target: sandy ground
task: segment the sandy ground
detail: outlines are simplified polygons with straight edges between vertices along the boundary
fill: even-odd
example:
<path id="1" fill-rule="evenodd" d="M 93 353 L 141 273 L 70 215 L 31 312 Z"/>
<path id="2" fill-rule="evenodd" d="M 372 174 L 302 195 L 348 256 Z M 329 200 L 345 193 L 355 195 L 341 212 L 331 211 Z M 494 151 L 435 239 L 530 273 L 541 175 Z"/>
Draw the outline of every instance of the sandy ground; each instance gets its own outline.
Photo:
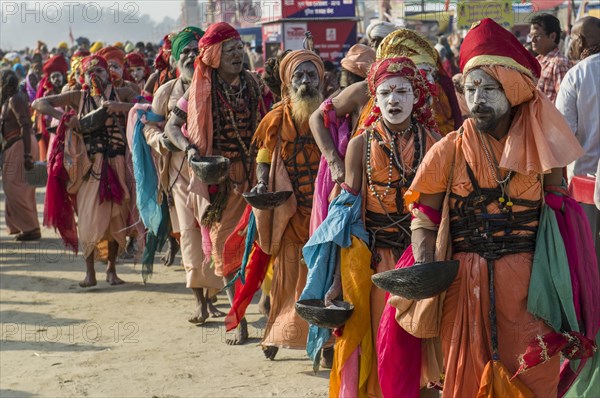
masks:
<path id="1" fill-rule="evenodd" d="M 179 257 L 172 268 L 155 263 L 155 273 L 147 286 L 142 283 L 140 266 L 121 261 L 118 265 L 119 276 L 128 283 L 114 288 L 103 281 L 103 264 L 96 264 L 99 285 L 88 290 L 80 289 L 77 284 L 84 277 L 84 260 L 65 251 L 60 240 L 53 230 L 43 229 L 43 239 L 37 242 L 18 244 L 5 232 L 4 195 L 2 191 L 0 222 L 0 397 L 66 396 L 113 397 L 175 397 L 184 396 L 255 397 L 282 396 L 287 397 L 326 396 L 328 386 L 328 371 L 321 371 L 315 376 L 304 351 L 280 350 L 275 361 L 266 361 L 258 345 L 265 322 L 256 307 L 257 297 L 247 312 L 250 336 L 249 342 L 242 346 L 226 346 L 222 319 L 211 319 L 205 326 L 197 327 L 187 322 L 193 305 L 191 292 L 185 288 L 185 275 Z M 226 295 L 220 295 L 217 306 L 225 313 L 228 309 Z M 38 212 L 42 220 L 43 190 L 38 190 Z"/>

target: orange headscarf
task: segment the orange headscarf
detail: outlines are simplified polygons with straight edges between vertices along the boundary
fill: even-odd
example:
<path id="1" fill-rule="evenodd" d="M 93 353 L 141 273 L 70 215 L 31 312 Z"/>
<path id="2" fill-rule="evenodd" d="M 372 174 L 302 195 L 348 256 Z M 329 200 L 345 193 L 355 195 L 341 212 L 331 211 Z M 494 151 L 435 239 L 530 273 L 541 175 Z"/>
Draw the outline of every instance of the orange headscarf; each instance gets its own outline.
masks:
<path id="1" fill-rule="evenodd" d="M 317 69 L 320 81 L 323 81 L 324 69 L 324 64 L 320 57 L 315 53 L 309 50 L 295 50 L 286 55 L 280 63 L 279 71 L 281 82 L 281 93 L 283 98 L 288 97 L 288 89 L 291 83 L 293 74 L 296 68 L 301 64 L 305 62 L 312 62 Z"/>
<path id="2" fill-rule="evenodd" d="M 351 47 L 345 57 L 341 61 L 341 65 L 343 68 L 356 75 L 366 78 L 370 65 L 376 60 L 376 53 L 372 48 L 362 44 L 356 44 Z"/>

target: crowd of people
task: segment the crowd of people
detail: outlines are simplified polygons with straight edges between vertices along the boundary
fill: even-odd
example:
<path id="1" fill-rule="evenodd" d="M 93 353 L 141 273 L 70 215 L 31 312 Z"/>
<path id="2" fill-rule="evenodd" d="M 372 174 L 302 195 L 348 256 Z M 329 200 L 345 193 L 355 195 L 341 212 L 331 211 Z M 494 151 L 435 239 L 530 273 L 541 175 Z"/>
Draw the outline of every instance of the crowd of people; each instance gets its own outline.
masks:
<path id="1" fill-rule="evenodd" d="M 152 272 L 156 252 L 163 252 L 162 263 L 170 267 L 179 253 L 194 300 L 190 322 L 199 325 L 224 316 L 226 329 L 236 331 L 226 344 L 241 345 L 249 338 L 244 314 L 255 293 L 261 291 L 259 309 L 268 319 L 261 345 L 266 359 L 275 360 L 279 349 L 306 349 L 315 369 L 330 368 L 330 396 L 412 397 L 521 396 L 587 396 L 600 388 L 600 357 L 597 350 L 600 309 L 598 265 L 600 254 L 600 183 L 593 184 L 600 179 L 600 19 L 584 16 L 571 28 L 568 54 L 560 53 L 562 27 L 554 16 L 542 13 L 531 20 L 530 51 L 515 36 L 489 18 L 476 23 L 465 36 L 441 37 L 434 45 L 414 31 L 385 22 L 372 22 L 363 41 L 351 47 L 338 68 L 313 49 L 287 50 L 265 60 L 242 41 L 238 30 L 224 22 L 211 24 L 206 31 L 191 26 L 165 36 L 160 45 L 127 42 L 108 45 L 79 38 L 73 49 L 63 42 L 50 52 L 41 41 L 35 50 L 2 55 L 0 110 L 6 226 L 19 242 L 41 239 L 34 189 L 23 176 L 40 162 L 46 162 L 47 178 L 43 226 L 56 229 L 66 246 L 83 254 L 87 269 L 80 288 L 97 286 L 96 261 L 106 261 L 106 282 L 113 286 L 125 283 L 117 274 L 117 261 L 128 254 L 142 263 L 144 283 Z M 442 295 L 416 301 L 386 293 L 371 282 L 372 274 L 449 259 L 459 260 L 458 276 Z M 309 324 L 296 312 L 295 303 L 304 299 L 321 299 L 328 308 L 339 298 L 355 307 L 345 326 L 332 330 Z M 248 205 L 248 197 L 263 198 L 289 193 L 274 206 Z M 228 315 L 215 308 L 215 295 L 224 290 L 231 306 Z"/>

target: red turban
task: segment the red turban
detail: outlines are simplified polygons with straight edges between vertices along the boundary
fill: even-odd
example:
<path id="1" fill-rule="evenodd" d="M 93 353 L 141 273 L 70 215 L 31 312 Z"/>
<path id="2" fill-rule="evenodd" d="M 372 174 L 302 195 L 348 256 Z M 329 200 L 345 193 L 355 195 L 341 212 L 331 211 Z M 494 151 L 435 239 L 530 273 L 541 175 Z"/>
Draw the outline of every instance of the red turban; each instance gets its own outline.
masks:
<path id="1" fill-rule="evenodd" d="M 44 63 L 43 68 L 43 74 L 49 75 L 54 72 L 59 72 L 65 75 L 69 68 L 69 66 L 65 58 L 60 53 L 50 58 Z"/>
<path id="2" fill-rule="evenodd" d="M 102 57 L 107 61 L 113 60 L 120 64 L 123 68 L 125 61 L 125 53 L 122 49 L 112 46 L 108 46 L 110 47 L 105 47 L 98 51 L 96 54 Z"/>
<path id="3" fill-rule="evenodd" d="M 474 25 L 467 34 L 460 49 L 460 68 L 462 73 L 476 67 L 481 66 L 501 65 L 513 68 L 531 76 L 540 77 L 541 68 L 539 63 L 536 58 L 529 53 L 513 34 L 498 24 L 493 19 L 487 18 Z"/>
<path id="4" fill-rule="evenodd" d="M 227 23 L 223 22 L 219 22 L 211 25 L 204 34 L 199 42 L 199 47 L 201 50 L 210 46 L 221 43 L 228 40 L 235 39 L 240 39 L 240 34 L 234 27 Z"/>
<path id="5" fill-rule="evenodd" d="M 106 59 L 101 56 L 97 54 L 93 54 L 83 59 L 81 64 L 82 72 L 85 73 L 91 68 L 100 67 L 108 71 L 108 65 Z"/>
<path id="6" fill-rule="evenodd" d="M 73 53 L 72 57 L 80 57 L 82 58 L 90 55 L 90 53 L 88 50 L 80 49 Z"/>
<path id="7" fill-rule="evenodd" d="M 140 54 L 136 52 L 132 52 L 132 53 L 127 54 L 125 58 L 127 63 L 128 67 L 143 67 L 147 66 L 145 58 Z"/>
<path id="8" fill-rule="evenodd" d="M 416 66 L 410 58 L 402 57 L 389 58 L 378 61 L 372 64 L 367 77 L 369 91 L 372 97 L 375 97 L 377 88 L 381 83 L 387 79 L 395 77 L 402 77 L 407 79 L 411 84 L 417 100 L 413 107 L 413 114 L 416 120 L 423 125 L 430 128 L 437 129 L 431 110 L 427 102 L 431 94 L 431 88 L 424 75 Z M 371 124 L 366 121 L 365 125 Z"/>

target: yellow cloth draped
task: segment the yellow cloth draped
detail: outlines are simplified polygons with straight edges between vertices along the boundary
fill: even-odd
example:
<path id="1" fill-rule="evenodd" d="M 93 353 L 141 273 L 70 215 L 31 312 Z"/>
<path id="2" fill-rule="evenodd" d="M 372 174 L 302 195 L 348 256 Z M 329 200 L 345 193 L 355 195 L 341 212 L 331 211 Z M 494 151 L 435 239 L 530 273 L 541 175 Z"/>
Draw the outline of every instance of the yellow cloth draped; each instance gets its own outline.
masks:
<path id="1" fill-rule="evenodd" d="M 363 397 L 367 395 L 367 382 L 373 366 L 373 342 L 370 324 L 364 320 L 371 318 L 370 298 L 371 278 L 373 272 L 370 267 L 371 261 L 371 252 L 367 245 L 361 240 L 353 236 L 351 247 L 340 249 L 341 272 L 342 288 L 344 301 L 351 303 L 354 307 L 352 316 L 345 324 L 342 336 L 338 338 L 335 344 L 333 366 L 330 374 L 329 397 L 336 397 L 340 395 L 341 373 L 343 366 L 355 350 L 360 346 L 359 363 L 358 396 Z"/>

